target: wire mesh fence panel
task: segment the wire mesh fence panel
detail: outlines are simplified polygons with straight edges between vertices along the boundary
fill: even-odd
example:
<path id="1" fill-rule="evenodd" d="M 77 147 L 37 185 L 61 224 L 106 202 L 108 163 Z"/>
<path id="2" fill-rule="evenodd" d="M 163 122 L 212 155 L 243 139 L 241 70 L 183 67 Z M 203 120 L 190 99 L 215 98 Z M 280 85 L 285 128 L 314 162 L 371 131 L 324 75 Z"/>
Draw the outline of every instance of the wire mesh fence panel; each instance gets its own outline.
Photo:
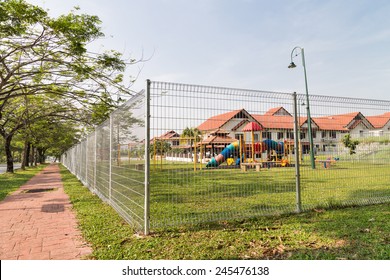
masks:
<path id="1" fill-rule="evenodd" d="M 92 191 L 97 194 L 100 198 L 110 204 L 127 222 L 134 226 L 135 231 L 144 231 L 145 223 L 145 121 L 145 97 L 144 90 L 131 98 L 119 108 L 110 114 L 110 118 L 100 125 L 82 141 L 64 153 L 61 158 L 62 163 L 88 187 Z"/>
<path id="2" fill-rule="evenodd" d="M 111 192 L 111 205 L 129 222 L 138 230 L 142 230 L 144 226 L 145 196 L 145 97 L 143 92 L 128 101 L 111 115 L 112 123 L 112 131 Z"/>
<path id="3" fill-rule="evenodd" d="M 151 227 L 157 227 L 233 219 L 295 211 L 295 178 L 294 159 L 292 155 L 293 144 L 288 137 L 292 133 L 293 123 L 292 109 L 293 105 L 292 95 L 279 93 L 156 82 L 152 82 L 150 87 L 151 101 L 151 145 L 150 149 L 151 159 L 150 183 L 151 195 Z"/>
<path id="4" fill-rule="evenodd" d="M 111 134 L 110 119 L 108 119 L 99 126 L 97 127 L 96 132 L 96 186 L 95 190 L 101 199 L 105 200 L 109 200 L 110 174 L 110 156 L 111 150 L 110 141 Z"/>
<path id="5" fill-rule="evenodd" d="M 307 124 L 307 110 L 304 96 L 299 96 L 301 111 L 301 129 L 302 135 L 301 144 L 303 152 L 301 169 L 302 197 L 302 202 L 305 209 L 310 209 L 316 207 L 327 207 L 347 205 L 362 205 L 390 201 L 390 145 L 387 145 L 390 141 L 390 101 L 371 100 L 322 96 L 310 96 L 310 109 L 312 117 L 313 157 L 310 152 Z M 311 163 L 312 156 L 315 164 L 314 169 Z"/>
<path id="6" fill-rule="evenodd" d="M 79 158 L 79 168 L 78 172 L 79 176 L 79 180 L 85 185 L 86 185 L 87 179 L 87 170 L 86 170 L 88 166 L 87 165 L 87 142 L 85 138 L 83 141 L 82 140 L 78 146 L 79 148 L 78 154 Z"/>
<path id="7" fill-rule="evenodd" d="M 118 213 L 136 229 L 147 233 L 149 228 L 148 217 L 152 229 L 184 225 L 245 218 L 293 212 L 321 207 L 370 204 L 390 201 L 390 101 L 330 97 L 326 96 L 310 96 L 310 107 L 307 101 L 308 96 L 283 93 L 149 81 L 146 95 L 142 92 L 133 97 L 118 109 L 85 140 L 67 151 L 62 157 L 63 164 L 86 185 L 116 209 Z M 311 114 L 311 130 L 307 118 L 309 110 Z"/>
<path id="8" fill-rule="evenodd" d="M 74 147 L 64 152 L 61 156 L 61 162 L 68 170 L 74 174 L 72 160 L 72 152 L 74 148 Z"/>
<path id="9" fill-rule="evenodd" d="M 86 186 L 92 191 L 93 191 L 95 187 L 96 165 L 96 149 L 95 151 L 96 145 L 96 140 L 95 142 L 96 133 L 94 130 L 87 138 L 87 146 L 86 151 L 87 149 L 87 153 L 86 160 L 87 158 L 86 177 Z"/>
<path id="10" fill-rule="evenodd" d="M 79 159 L 78 161 L 77 159 L 75 166 L 76 164 L 76 174 L 78 179 L 81 180 L 81 176 L 82 164 L 83 162 L 80 155 L 81 155 L 82 146 L 80 142 L 80 145 L 77 145 L 76 148 L 75 153 L 78 155 Z"/>

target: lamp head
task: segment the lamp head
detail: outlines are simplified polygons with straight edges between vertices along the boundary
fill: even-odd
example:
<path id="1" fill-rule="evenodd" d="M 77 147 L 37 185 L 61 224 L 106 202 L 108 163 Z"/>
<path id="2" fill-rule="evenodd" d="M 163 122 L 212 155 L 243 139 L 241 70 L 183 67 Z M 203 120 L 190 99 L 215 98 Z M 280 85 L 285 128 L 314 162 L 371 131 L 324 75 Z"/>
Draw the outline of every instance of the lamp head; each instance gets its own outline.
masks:
<path id="1" fill-rule="evenodd" d="M 295 68 L 296 66 L 294 62 L 291 62 L 289 66 L 287 67 L 290 68 Z"/>

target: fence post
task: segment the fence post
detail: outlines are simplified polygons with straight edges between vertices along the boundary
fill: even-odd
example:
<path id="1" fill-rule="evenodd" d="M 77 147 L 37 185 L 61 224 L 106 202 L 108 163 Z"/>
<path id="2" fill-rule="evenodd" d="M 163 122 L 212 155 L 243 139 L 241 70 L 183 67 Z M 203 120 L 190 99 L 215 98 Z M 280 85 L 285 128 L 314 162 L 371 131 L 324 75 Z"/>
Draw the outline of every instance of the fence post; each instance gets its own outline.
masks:
<path id="1" fill-rule="evenodd" d="M 151 81 L 147 79 L 147 86 L 145 108 L 146 112 L 145 117 L 145 170 L 145 181 L 144 183 L 145 187 L 144 216 L 144 234 L 147 235 L 150 233 L 150 119 L 151 115 L 150 114 L 150 91 Z"/>
<path id="2" fill-rule="evenodd" d="M 299 142 L 299 124 L 297 111 L 297 95 L 295 91 L 293 94 L 293 98 L 294 130 L 294 144 L 295 162 L 295 166 L 296 188 L 296 210 L 298 213 L 302 212 L 301 191 L 300 169 L 300 162 L 299 149 L 300 151 Z"/>
<path id="3" fill-rule="evenodd" d="M 90 187 L 90 185 L 88 181 L 88 166 L 89 168 L 88 160 L 88 156 L 89 140 L 89 136 L 86 137 L 85 154 L 86 161 L 85 172 L 85 179 L 86 185 L 89 189 Z"/>
<path id="4" fill-rule="evenodd" d="M 109 195 L 108 200 L 109 198 L 109 202 L 111 205 L 111 199 L 112 181 L 112 150 L 113 152 L 112 139 L 113 121 L 113 115 L 111 112 L 109 120 Z"/>
<path id="5" fill-rule="evenodd" d="M 95 125 L 94 138 L 94 176 L 94 180 L 93 187 L 94 193 L 96 193 L 96 189 L 97 173 L 97 128 Z"/>

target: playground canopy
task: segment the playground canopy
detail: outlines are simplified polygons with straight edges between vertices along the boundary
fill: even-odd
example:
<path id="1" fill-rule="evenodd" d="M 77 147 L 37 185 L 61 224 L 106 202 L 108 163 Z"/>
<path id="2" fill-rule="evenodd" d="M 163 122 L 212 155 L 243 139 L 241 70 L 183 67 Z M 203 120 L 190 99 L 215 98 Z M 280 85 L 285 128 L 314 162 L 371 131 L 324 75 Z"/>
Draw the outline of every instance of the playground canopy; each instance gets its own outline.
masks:
<path id="1" fill-rule="evenodd" d="M 245 132 L 252 131 L 252 132 L 255 131 L 259 131 L 263 130 L 263 128 L 259 123 L 255 122 L 250 122 L 241 130 Z"/>
<path id="2" fill-rule="evenodd" d="M 261 125 L 259 123 L 255 122 L 249 122 L 243 129 L 242 131 L 246 132 L 250 131 L 251 133 L 252 153 L 252 161 L 255 161 L 255 150 L 254 135 L 254 131 L 260 131 L 263 129 Z"/>

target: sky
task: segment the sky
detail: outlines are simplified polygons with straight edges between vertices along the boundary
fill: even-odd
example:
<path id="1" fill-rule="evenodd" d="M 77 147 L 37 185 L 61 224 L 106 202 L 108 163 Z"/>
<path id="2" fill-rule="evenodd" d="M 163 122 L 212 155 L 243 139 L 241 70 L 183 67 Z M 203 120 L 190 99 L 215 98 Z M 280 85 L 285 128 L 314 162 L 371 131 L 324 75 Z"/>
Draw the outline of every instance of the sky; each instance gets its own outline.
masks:
<path id="1" fill-rule="evenodd" d="M 148 60 L 129 67 L 127 75 L 138 76 L 133 88 L 137 91 L 145 88 L 146 79 L 170 82 L 250 89 L 266 91 L 305 93 L 304 73 L 301 54 L 293 58 L 296 68 L 288 69 L 292 51 L 296 46 L 304 48 L 309 94 L 390 100 L 390 1 L 384 0 L 288 0 L 190 0 L 69 0 L 65 1 L 51 0 L 26 0 L 48 10 L 51 17 L 67 13 L 75 6 L 79 6 L 83 13 L 99 16 L 105 38 L 97 41 L 90 47 L 95 51 L 114 49 L 120 51 L 127 57 Z"/>

